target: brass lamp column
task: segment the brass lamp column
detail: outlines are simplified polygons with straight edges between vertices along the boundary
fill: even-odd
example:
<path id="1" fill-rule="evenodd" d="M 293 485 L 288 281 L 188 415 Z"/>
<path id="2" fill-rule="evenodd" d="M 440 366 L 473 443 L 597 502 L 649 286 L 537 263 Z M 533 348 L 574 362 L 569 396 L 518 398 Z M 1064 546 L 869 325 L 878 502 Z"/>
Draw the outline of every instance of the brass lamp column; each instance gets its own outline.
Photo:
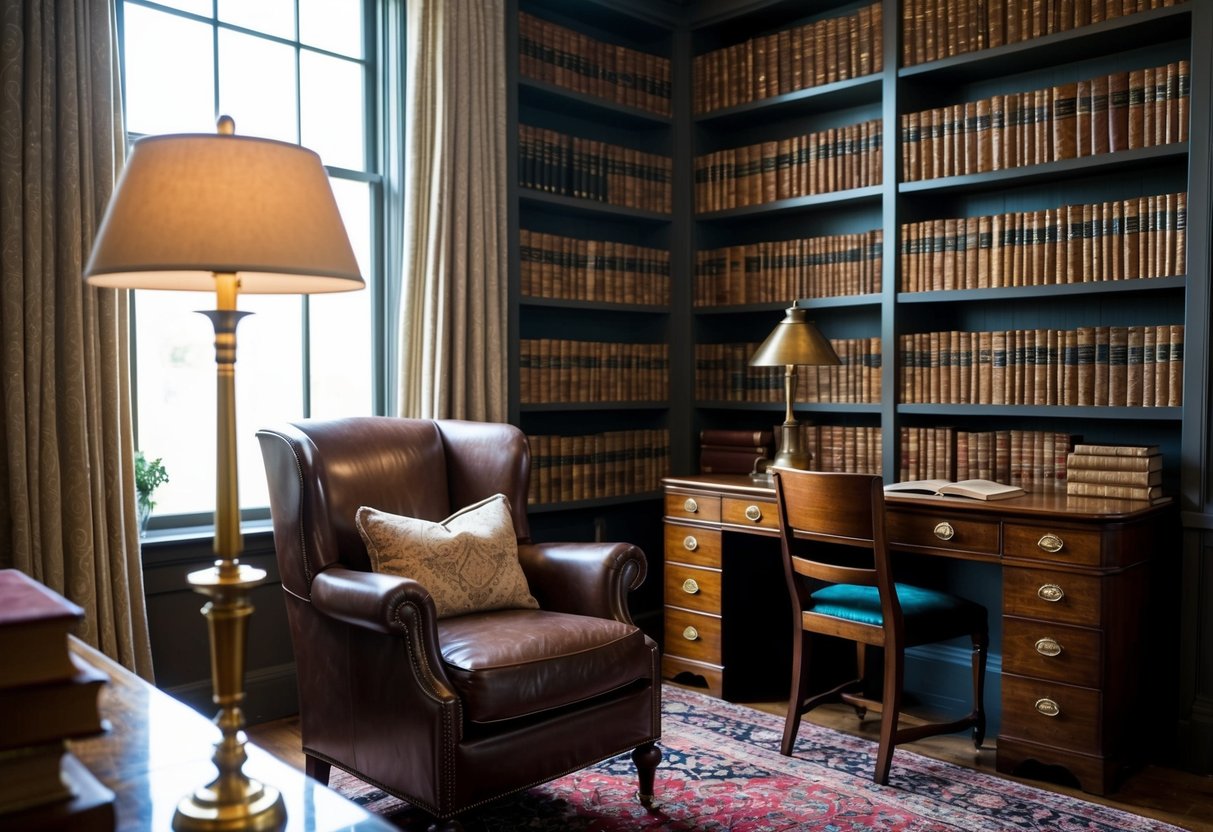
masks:
<path id="1" fill-rule="evenodd" d="M 841 363 L 835 351 L 828 341 L 807 318 L 807 309 L 794 306 L 786 310 L 785 317 L 768 336 L 750 359 L 750 366 L 784 366 L 786 412 L 781 431 L 780 445 L 772 466 L 808 470 L 813 456 L 803 441 L 799 424 L 794 417 L 793 406 L 797 382 L 797 365 L 837 365 Z"/>
<path id="2" fill-rule="evenodd" d="M 364 285 L 324 170 L 315 152 L 283 142 L 235 136 L 231 118 L 220 117 L 218 134 L 188 134 L 147 137 L 136 142 L 105 213 L 84 277 L 100 287 L 215 291 L 217 309 L 203 313 L 214 325 L 217 373 L 215 565 L 188 575 L 191 586 L 209 599 L 202 609 L 209 627 L 213 700 L 220 709 L 214 720 L 222 733 L 212 758 L 219 776 L 180 801 L 172 823 L 176 830 L 272 830 L 284 827 L 287 816 L 280 792 L 245 775 L 244 671 L 249 618 L 254 610 L 248 593 L 265 579 L 265 571 L 240 563 L 242 544 L 239 512 L 235 402 L 236 326 L 247 313 L 236 311 L 239 292 L 293 294 L 357 290 Z"/>

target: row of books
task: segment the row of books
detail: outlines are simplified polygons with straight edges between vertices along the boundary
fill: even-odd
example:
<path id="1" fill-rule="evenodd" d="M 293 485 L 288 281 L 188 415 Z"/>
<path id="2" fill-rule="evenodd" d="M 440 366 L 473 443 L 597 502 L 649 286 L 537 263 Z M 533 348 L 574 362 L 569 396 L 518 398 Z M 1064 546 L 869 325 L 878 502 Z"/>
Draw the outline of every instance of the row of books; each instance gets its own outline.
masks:
<path id="1" fill-rule="evenodd" d="M 671 113 L 671 70 L 668 58 L 602 41 L 535 16 L 519 11 L 519 71 L 522 76 L 550 83 L 577 92 L 664 115 Z"/>
<path id="2" fill-rule="evenodd" d="M 1162 457 L 1158 447 L 1153 445 L 1134 446 L 1120 445 L 1076 445 L 1068 458 L 1067 494 L 1122 499 L 1155 499 L 1162 496 Z"/>
<path id="3" fill-rule="evenodd" d="M 880 293 L 881 284 L 883 232 L 879 228 L 867 232 L 809 238 L 761 242 L 697 251 L 695 276 L 694 306 L 711 306 L 773 302 L 794 298 L 813 298 Z"/>
<path id="4" fill-rule="evenodd" d="M 1036 0 L 1030 3 L 1023 0 L 902 0 L 902 65 L 909 66 L 961 54 L 1023 41 L 1161 7 L 1182 4 L 1186 0 Z"/>
<path id="5" fill-rule="evenodd" d="M 1060 208 L 953 219 L 938 219 L 902 225 L 900 246 L 901 290 L 905 292 L 1075 283 L 1182 275 L 1186 273 L 1187 193 L 1181 192 L 1099 203 L 1067 205 Z"/>
<path id="6" fill-rule="evenodd" d="M 984 172 L 1187 141 L 1190 88 L 1190 62 L 1180 61 L 1161 66 L 1130 71 L 1023 92 L 1003 95 L 901 115 L 903 181 L 914 181 Z"/>
<path id="7" fill-rule="evenodd" d="M 802 434 L 812 455 L 812 468 L 817 471 L 880 474 L 882 463 L 882 437 L 880 427 L 832 425 L 802 425 Z"/>
<path id="8" fill-rule="evenodd" d="M 581 239 L 523 229 L 519 230 L 521 292 L 523 296 L 619 303 L 668 305 L 670 301 L 670 251 L 607 240 Z"/>
<path id="9" fill-rule="evenodd" d="M 882 137 L 880 120 L 859 123 L 789 138 L 716 151 L 696 157 L 694 164 L 695 210 L 700 213 L 768 203 L 783 199 L 877 185 L 881 182 Z"/>
<path id="10" fill-rule="evenodd" d="M 1063 487 L 1067 477 L 1067 455 L 1077 438 L 1065 432 L 1022 430 L 963 431 L 952 427 L 902 427 L 899 431 L 899 481 L 930 479 L 962 480 L 981 479 L 1022 487 L 1034 491 L 1050 490 Z"/>
<path id="11" fill-rule="evenodd" d="M 664 429 L 642 429 L 571 436 L 549 435 L 530 435 L 531 471 L 528 498 L 529 504 L 544 504 L 621 496 L 658 490 L 661 478 L 669 474 L 669 431 Z"/>
<path id="12" fill-rule="evenodd" d="M 519 371 L 520 402 L 524 404 L 541 403 L 627 401 L 663 401 L 668 397 L 669 349 L 667 344 L 600 342 L 541 338 L 520 340 Z"/>
<path id="13" fill-rule="evenodd" d="M 672 161 L 669 157 L 648 153 L 631 148 L 568 135 L 544 128 L 519 124 L 518 175 L 521 187 L 660 213 L 671 213 Z"/>
<path id="14" fill-rule="evenodd" d="M 827 18 L 756 37 L 731 46 L 698 55 L 693 62 L 693 105 L 695 113 L 703 113 L 882 71 L 883 67 L 882 3 L 878 2 L 845 15 Z"/>
<path id="15" fill-rule="evenodd" d="M 1183 399 L 1183 325 L 1082 327 L 1072 330 L 1045 329 L 974 332 L 937 332 L 905 334 L 899 337 L 902 403 L 964 403 L 1023 405 L 1179 407 Z"/>
<path id="16" fill-rule="evenodd" d="M 695 394 L 697 399 L 707 401 L 782 402 L 785 398 L 785 367 L 750 367 L 749 360 L 758 349 L 759 343 L 726 343 L 722 344 L 697 344 L 695 348 Z M 841 360 L 840 366 L 798 366 L 796 401 L 804 403 L 830 402 L 845 403 L 880 402 L 881 342 L 879 337 L 853 339 L 830 339 L 831 344 Z"/>

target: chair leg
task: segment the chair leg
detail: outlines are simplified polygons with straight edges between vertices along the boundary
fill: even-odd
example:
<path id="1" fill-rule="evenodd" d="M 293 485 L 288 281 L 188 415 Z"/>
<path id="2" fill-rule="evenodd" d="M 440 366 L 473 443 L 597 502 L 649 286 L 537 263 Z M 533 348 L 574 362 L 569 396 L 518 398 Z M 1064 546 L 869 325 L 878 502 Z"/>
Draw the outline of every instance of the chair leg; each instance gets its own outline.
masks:
<path id="1" fill-rule="evenodd" d="M 780 753 L 786 756 L 792 756 L 793 749 L 798 732 L 808 689 L 809 663 L 811 648 L 811 634 L 801 629 L 794 638 L 792 668 L 792 682 Z"/>
<path id="2" fill-rule="evenodd" d="M 637 797 L 640 803 L 647 808 L 651 807 L 654 795 L 655 773 L 662 757 L 661 750 L 653 743 L 648 743 L 633 749 L 632 758 L 637 770 L 639 782 Z"/>
<path id="3" fill-rule="evenodd" d="M 884 677 L 880 735 L 877 759 L 873 778 L 875 782 L 881 785 L 887 785 L 893 752 L 896 741 L 904 672 L 904 654 L 900 648 L 886 643 L 884 650 Z"/>
<path id="4" fill-rule="evenodd" d="M 855 642 L 857 671 L 856 677 L 857 681 L 860 686 L 860 694 L 866 696 L 866 692 L 865 688 L 867 652 L 865 642 Z M 857 703 L 852 706 L 860 722 L 866 717 L 867 707 Z"/>
<path id="5" fill-rule="evenodd" d="M 980 749 L 984 741 L 986 729 L 986 715 L 984 707 L 984 685 L 988 653 L 989 638 L 987 629 L 983 628 L 972 635 L 973 708 L 974 725 L 973 730 L 973 740 L 975 748 Z"/>
<path id="6" fill-rule="evenodd" d="M 307 776 L 326 786 L 329 784 L 329 780 L 331 768 L 331 764 L 325 761 L 310 755 L 305 754 L 305 772 Z"/>

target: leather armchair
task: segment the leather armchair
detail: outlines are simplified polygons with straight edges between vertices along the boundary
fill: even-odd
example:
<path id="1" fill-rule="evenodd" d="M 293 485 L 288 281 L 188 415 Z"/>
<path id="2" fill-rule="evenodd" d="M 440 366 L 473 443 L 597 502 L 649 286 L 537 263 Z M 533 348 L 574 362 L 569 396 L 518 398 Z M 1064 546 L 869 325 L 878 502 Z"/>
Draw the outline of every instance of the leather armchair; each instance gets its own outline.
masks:
<path id="1" fill-rule="evenodd" d="M 646 578 L 646 559 L 640 548 L 622 543 L 532 543 L 526 509 L 530 458 L 526 437 L 514 426 L 446 420 L 356 417 L 332 420 L 306 420 L 258 431 L 268 480 L 275 542 L 297 664 L 302 740 L 308 774 L 325 784 L 333 764 L 407 801 L 457 830 L 462 812 L 632 749 L 643 803 L 651 799 L 660 735 L 660 680 L 658 646 L 631 623 L 625 596 Z M 510 502 L 522 566 L 539 610 L 499 610 L 438 619 L 427 589 L 413 579 L 374 573 L 354 519 L 360 505 L 432 521 L 500 491 Z"/>

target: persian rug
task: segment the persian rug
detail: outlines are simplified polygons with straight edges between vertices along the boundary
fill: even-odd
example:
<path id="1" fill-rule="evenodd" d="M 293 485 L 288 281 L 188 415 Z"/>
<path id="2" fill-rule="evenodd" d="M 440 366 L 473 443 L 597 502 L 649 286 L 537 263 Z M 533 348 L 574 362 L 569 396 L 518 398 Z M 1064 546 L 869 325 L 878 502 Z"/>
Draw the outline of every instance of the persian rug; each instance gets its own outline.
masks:
<path id="1" fill-rule="evenodd" d="M 775 832 L 779 830 L 820 830 L 824 832 L 952 832 L 956 830 L 1010 830 L 1052 832 L 1182 832 L 1178 827 L 933 759 L 900 748 L 896 751 L 888 786 L 878 786 L 871 778 L 877 747 L 874 742 L 802 721 L 794 758 L 778 753 L 784 720 L 779 717 L 668 685 L 663 691 L 663 759 L 659 766 L 653 807 L 647 810 L 635 800 L 636 775 L 628 753 L 506 799 L 460 818 L 469 832 L 663 830 L 683 832 Z M 402 801 L 334 767 L 330 784 L 336 791 L 407 830 L 425 830 L 429 819 Z"/>

